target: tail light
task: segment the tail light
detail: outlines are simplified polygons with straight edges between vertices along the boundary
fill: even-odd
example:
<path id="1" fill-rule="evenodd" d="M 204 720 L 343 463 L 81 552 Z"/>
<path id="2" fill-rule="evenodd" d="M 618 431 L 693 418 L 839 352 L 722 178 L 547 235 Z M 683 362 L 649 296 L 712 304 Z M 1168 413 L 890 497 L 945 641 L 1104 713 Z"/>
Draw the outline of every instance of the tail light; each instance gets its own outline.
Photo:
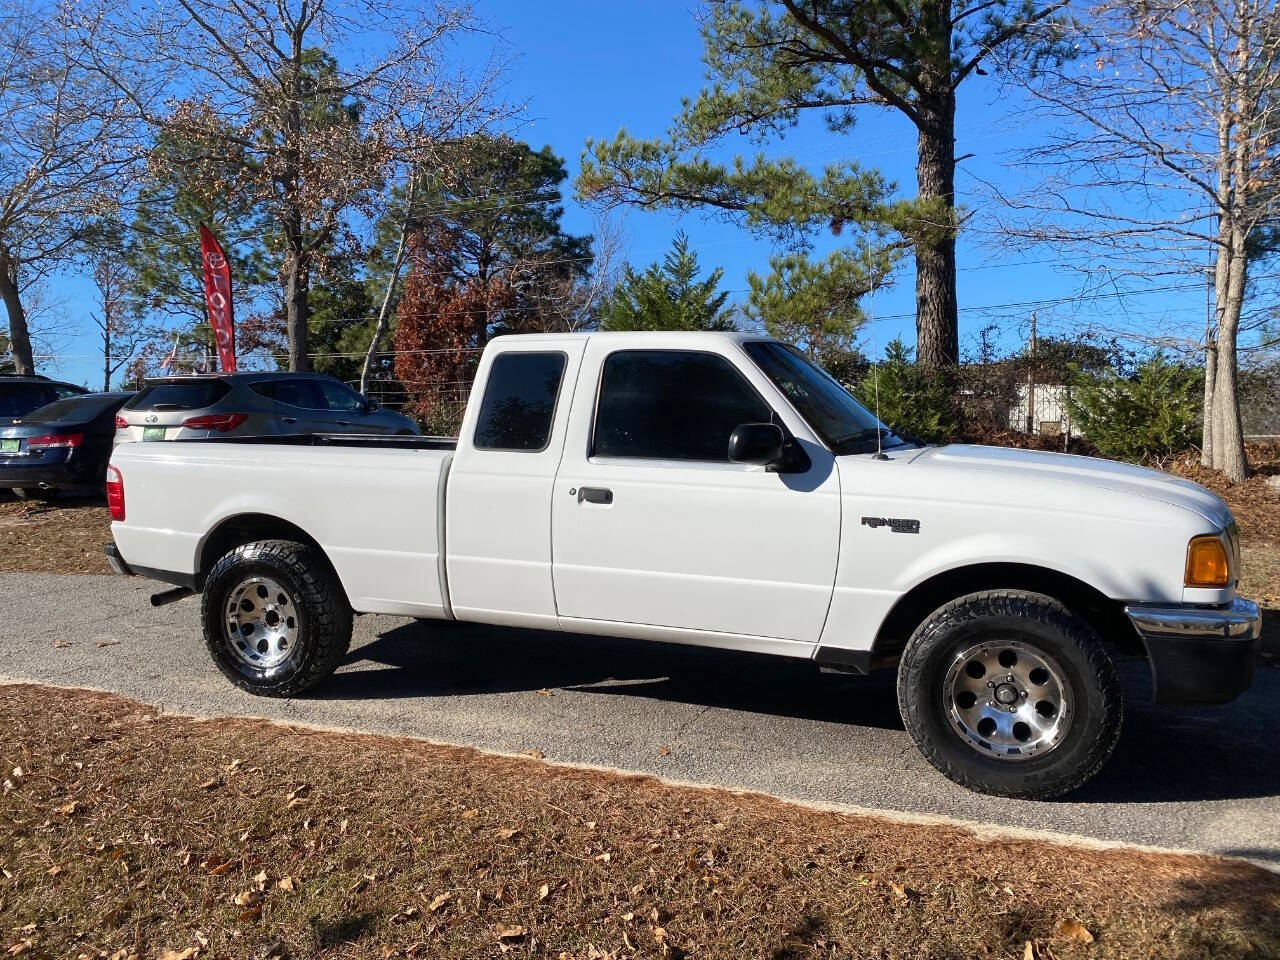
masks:
<path id="1" fill-rule="evenodd" d="M 110 516 L 113 521 L 124 521 L 126 517 L 123 481 L 122 476 L 116 467 L 110 464 L 107 468 L 105 490 Z"/>
<path id="2" fill-rule="evenodd" d="M 115 429 L 126 429 L 130 426 L 128 422 L 121 414 L 117 414 L 114 419 L 114 423 Z"/>
<path id="3" fill-rule="evenodd" d="M 84 438 L 84 434 L 68 434 L 64 435 L 46 435 L 31 437 L 27 440 L 27 451 L 41 450 L 53 448 L 76 448 L 82 445 Z"/>
<path id="4" fill-rule="evenodd" d="M 249 414 L 241 413 L 228 413 L 226 414 L 206 415 L 189 418 L 183 421 L 182 427 L 193 429 L 210 429 L 220 432 L 228 432 L 239 426 L 247 420 Z"/>

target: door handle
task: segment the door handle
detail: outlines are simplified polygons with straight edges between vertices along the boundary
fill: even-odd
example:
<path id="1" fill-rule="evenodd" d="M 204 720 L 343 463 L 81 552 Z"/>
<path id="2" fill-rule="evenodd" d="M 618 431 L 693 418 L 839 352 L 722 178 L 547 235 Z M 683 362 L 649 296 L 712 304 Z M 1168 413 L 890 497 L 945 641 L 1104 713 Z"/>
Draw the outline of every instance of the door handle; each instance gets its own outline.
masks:
<path id="1" fill-rule="evenodd" d="M 351 425 L 351 421 L 343 420 L 337 421 L 337 425 L 343 427 L 347 427 Z"/>
<path id="2" fill-rule="evenodd" d="M 290 417 L 286 416 L 280 418 L 284 423 L 289 424 L 295 424 L 298 422 L 296 417 Z"/>
<path id="3" fill-rule="evenodd" d="M 598 504 L 611 504 L 613 501 L 613 491 L 603 488 L 580 487 L 577 492 L 577 499 L 579 503 L 586 502 Z"/>

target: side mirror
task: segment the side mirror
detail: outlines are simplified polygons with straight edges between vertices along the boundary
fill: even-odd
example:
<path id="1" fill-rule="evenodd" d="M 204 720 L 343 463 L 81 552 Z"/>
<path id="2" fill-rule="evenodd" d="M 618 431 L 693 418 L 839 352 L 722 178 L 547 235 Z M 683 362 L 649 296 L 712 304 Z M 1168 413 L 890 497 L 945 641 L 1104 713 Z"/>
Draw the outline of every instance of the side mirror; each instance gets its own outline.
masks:
<path id="1" fill-rule="evenodd" d="M 764 465 L 772 465 L 780 463 L 784 458 L 787 439 L 781 427 L 772 423 L 745 423 L 735 428 L 729 439 L 728 458 L 731 462 Z"/>

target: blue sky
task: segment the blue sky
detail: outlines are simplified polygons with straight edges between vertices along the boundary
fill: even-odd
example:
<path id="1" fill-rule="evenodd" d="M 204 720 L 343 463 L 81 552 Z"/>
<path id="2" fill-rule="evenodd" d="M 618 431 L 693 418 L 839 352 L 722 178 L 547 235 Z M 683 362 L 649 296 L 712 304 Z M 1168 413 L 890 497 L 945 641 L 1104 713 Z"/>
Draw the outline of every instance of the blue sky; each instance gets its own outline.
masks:
<path id="1" fill-rule="evenodd" d="M 513 58 L 503 86 L 506 98 L 529 105 L 516 133 L 536 147 L 548 144 L 566 159 L 572 181 L 586 137 L 612 137 L 622 126 L 635 136 L 659 136 L 679 109 L 681 97 L 694 95 L 702 84 L 701 42 L 690 0 L 479 0 L 475 11 L 505 38 L 506 53 Z M 960 337 L 963 349 L 986 323 L 998 324 L 1002 346 L 1014 347 L 1026 341 L 1031 310 L 1038 311 L 1041 332 L 1070 331 L 1092 320 L 1111 330 L 1174 325 L 1191 334 L 1204 321 L 1204 294 L 1194 289 L 1050 305 L 1044 301 L 1075 296 L 1082 288 L 1082 277 L 1045 250 L 1008 251 L 980 232 L 961 237 L 959 248 Z M 1033 142 L 1044 127 L 1028 126 L 1018 112 L 1025 105 L 989 80 L 975 78 L 962 88 L 957 125 L 957 155 L 974 154 L 962 163 L 957 182 L 960 203 L 980 208 L 979 180 L 1005 182 L 1020 176 L 1010 165 L 1010 152 Z M 629 260 L 638 267 L 661 257 L 678 229 L 688 233 L 705 269 L 724 267 L 724 286 L 742 296 L 748 270 L 766 271 L 771 247 L 740 228 L 697 214 L 631 211 L 624 218 Z M 849 156 L 897 181 L 907 195 L 914 191 L 915 135 L 910 123 L 895 113 L 868 108 L 852 133 L 828 134 L 816 117 L 765 150 L 772 155 L 788 154 L 814 166 Z M 63 277 L 56 284 L 70 325 L 79 333 L 63 340 L 60 363 L 41 362 L 41 370 L 100 387 L 99 349 L 88 314 L 92 307 L 88 285 L 79 277 Z M 869 306 L 877 319 L 863 333 L 864 350 L 877 354 L 895 335 L 914 342 L 913 272 L 908 261 L 890 288 L 880 291 Z M 567 198 L 565 227 L 573 233 L 591 232 L 594 215 Z M 726 147 L 752 153 L 756 148 L 744 141 Z M 818 238 L 817 250 L 831 246 L 832 238 Z"/>

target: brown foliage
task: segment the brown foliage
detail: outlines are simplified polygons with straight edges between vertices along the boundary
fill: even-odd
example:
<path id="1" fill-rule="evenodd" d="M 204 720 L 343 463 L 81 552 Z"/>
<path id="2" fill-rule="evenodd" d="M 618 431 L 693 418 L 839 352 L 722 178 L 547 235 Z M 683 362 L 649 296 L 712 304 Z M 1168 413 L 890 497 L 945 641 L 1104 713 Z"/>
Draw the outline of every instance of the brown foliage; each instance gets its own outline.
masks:
<path id="1" fill-rule="evenodd" d="M 451 277 L 445 255 L 450 239 L 447 233 L 427 238 L 419 235 L 412 240 L 409 272 L 397 314 L 397 325 L 394 340 L 396 377 L 403 383 L 411 399 L 405 410 L 425 424 L 429 433 L 454 433 L 460 423 L 481 351 L 487 339 L 491 318 L 509 302 L 512 293 L 502 281 L 494 278 L 487 283 L 475 280 L 460 281 Z"/>

